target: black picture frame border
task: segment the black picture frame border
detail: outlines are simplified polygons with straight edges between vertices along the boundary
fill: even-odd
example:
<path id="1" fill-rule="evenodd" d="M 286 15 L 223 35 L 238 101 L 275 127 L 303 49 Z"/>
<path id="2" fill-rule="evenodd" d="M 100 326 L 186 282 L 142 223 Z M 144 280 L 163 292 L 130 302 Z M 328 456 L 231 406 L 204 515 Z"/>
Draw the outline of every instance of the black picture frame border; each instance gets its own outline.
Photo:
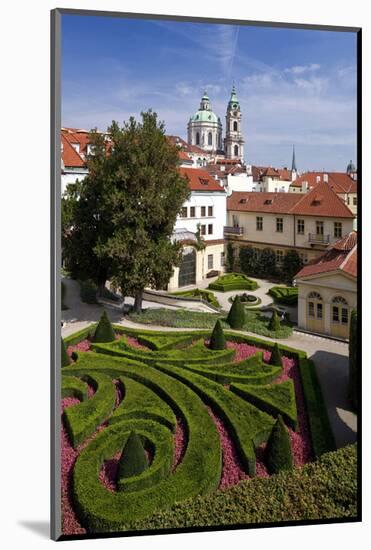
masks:
<path id="1" fill-rule="evenodd" d="M 340 523 L 353 523 L 362 522 L 362 368 L 358 369 L 357 389 L 358 393 L 357 438 L 357 516 L 352 518 L 342 518 L 273 522 L 167 529 L 160 529 L 141 531 L 122 531 L 104 533 L 65 535 L 61 534 L 61 469 L 60 465 L 61 443 L 60 439 L 61 423 L 60 406 L 61 384 L 61 278 L 60 274 L 61 256 L 61 171 L 60 145 L 61 119 L 61 21 L 62 15 L 74 15 L 128 19 L 161 20 L 200 23 L 225 24 L 262 27 L 343 32 L 351 32 L 357 34 L 357 179 L 358 183 L 357 230 L 358 251 L 357 258 L 358 277 L 357 282 L 357 305 L 358 363 L 362 364 L 362 233 L 362 143 L 362 27 L 247 20 L 211 17 L 107 11 L 65 8 L 56 8 L 50 11 L 50 72 L 51 76 L 50 89 L 51 120 L 50 133 L 51 179 L 51 203 L 50 207 L 51 225 L 51 259 L 50 282 L 51 286 L 50 387 L 50 438 L 51 442 L 50 515 L 50 536 L 53 541 L 62 541 L 190 533 L 254 529 L 277 527 L 318 525 Z"/>

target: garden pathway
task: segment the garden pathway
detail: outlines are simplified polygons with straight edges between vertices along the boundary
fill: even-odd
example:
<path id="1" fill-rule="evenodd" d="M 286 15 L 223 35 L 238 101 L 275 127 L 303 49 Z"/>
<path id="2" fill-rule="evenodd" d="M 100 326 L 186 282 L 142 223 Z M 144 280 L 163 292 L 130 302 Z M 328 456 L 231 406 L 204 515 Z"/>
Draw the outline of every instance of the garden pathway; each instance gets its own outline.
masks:
<path id="1" fill-rule="evenodd" d="M 351 410 L 347 395 L 348 361 L 348 343 L 336 341 L 321 337 L 294 331 L 292 336 L 286 339 L 277 340 L 266 337 L 263 339 L 304 350 L 315 363 L 317 372 L 319 377 L 331 424 L 338 448 L 354 442 L 357 436 L 357 417 Z M 79 288 L 77 282 L 65 278 L 66 288 L 65 302 L 69 309 L 61 312 L 64 323 L 61 336 L 65 337 L 81 329 L 98 320 L 102 312 L 103 306 L 85 304 L 80 301 Z M 135 323 L 123 317 L 122 311 L 116 306 L 107 306 L 110 310 L 110 317 L 112 321 L 123 326 L 148 330 L 159 330 L 168 332 L 181 330 L 186 331 L 195 329 L 183 329 Z M 154 303 L 144 303 L 144 307 L 166 307 L 170 309 L 177 309 L 172 307 Z M 242 332 L 255 338 L 256 334 L 244 331 Z M 235 291 L 227 294 L 236 294 Z M 125 300 L 129 303 L 129 299 Z"/>

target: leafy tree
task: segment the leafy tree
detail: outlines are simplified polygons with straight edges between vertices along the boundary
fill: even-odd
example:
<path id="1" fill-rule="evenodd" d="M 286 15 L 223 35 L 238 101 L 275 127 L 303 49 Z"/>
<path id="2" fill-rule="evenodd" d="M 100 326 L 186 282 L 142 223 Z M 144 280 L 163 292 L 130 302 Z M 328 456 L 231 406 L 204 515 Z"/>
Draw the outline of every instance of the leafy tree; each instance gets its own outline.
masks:
<path id="1" fill-rule="evenodd" d="M 257 261 L 253 247 L 248 246 L 246 247 L 241 247 L 239 251 L 239 255 L 240 267 L 243 273 L 250 275 L 255 275 L 257 272 Z"/>
<path id="2" fill-rule="evenodd" d="M 232 272 L 234 267 L 234 251 L 232 243 L 228 243 L 227 246 L 227 255 L 226 262 L 227 270 L 228 272 Z"/>
<path id="3" fill-rule="evenodd" d="M 221 325 L 220 321 L 218 318 L 214 327 L 213 331 L 211 335 L 209 347 L 213 350 L 222 350 L 226 348 L 226 341 L 222 326 Z"/>
<path id="4" fill-rule="evenodd" d="M 287 430 L 280 414 L 279 415 L 267 443 L 266 450 L 266 460 L 268 471 L 272 474 L 280 472 L 282 470 L 289 470 L 293 468 L 293 461 L 290 438 Z"/>
<path id="5" fill-rule="evenodd" d="M 68 185 L 62 200 L 62 254 L 65 267 L 71 274 L 73 278 L 83 280 L 92 279 L 101 293 L 106 281 L 112 275 L 112 259 L 107 256 L 97 254 L 96 248 L 99 242 L 103 241 L 111 235 L 113 227 L 109 206 L 106 200 L 108 192 L 108 179 L 103 168 L 107 158 L 107 149 L 103 135 L 94 130 L 89 133 L 89 140 L 94 150 L 94 155 L 90 155 L 87 160 L 88 174 L 83 181 Z"/>
<path id="6" fill-rule="evenodd" d="M 121 127 L 114 121 L 108 130 L 111 144 L 108 148 L 102 136 L 96 132 L 91 132 L 91 142 L 94 148 L 94 154 L 88 160 L 89 175 L 72 190 L 68 189 L 66 201 L 72 201 L 73 216 L 66 215 L 69 224 L 64 228 L 63 246 L 65 250 L 66 266 L 76 278 L 91 279 L 101 286 L 108 278 L 125 295 L 133 296 L 135 300 L 134 308 L 137 313 L 141 311 L 144 287 L 160 289 L 166 286 L 173 272 L 173 267 L 181 263 L 181 245 L 172 240 L 174 224 L 184 202 L 189 196 L 188 181 L 179 172 L 178 149 L 167 140 L 163 123 L 157 121 L 157 115 L 150 110 L 141 114 L 142 121 L 138 122 L 132 117 Z"/>
<path id="7" fill-rule="evenodd" d="M 61 366 L 64 367 L 69 365 L 70 364 L 70 360 L 69 356 L 67 352 L 66 346 L 64 341 L 62 337 L 61 340 Z"/>
<path id="8" fill-rule="evenodd" d="M 268 325 L 269 330 L 273 331 L 277 332 L 276 331 L 280 330 L 281 326 L 279 317 L 276 310 L 274 309 Z"/>
<path id="9" fill-rule="evenodd" d="M 294 277 L 300 270 L 303 266 L 303 263 L 297 251 L 295 250 L 289 250 L 285 255 L 283 261 L 282 268 L 282 272 L 285 278 L 288 282 L 292 282 Z"/>
<path id="10" fill-rule="evenodd" d="M 270 363 L 271 365 L 282 366 L 282 359 L 280 351 L 277 343 L 275 343 L 272 351 L 270 359 Z"/>
<path id="11" fill-rule="evenodd" d="M 139 435 L 134 432 L 131 432 L 124 447 L 119 461 L 117 477 L 118 483 L 119 481 L 133 476 L 138 475 L 148 468 L 148 464 L 147 459 L 143 445 Z"/>
<path id="12" fill-rule="evenodd" d="M 262 277 L 267 277 L 272 276 L 276 274 L 276 258 L 274 250 L 270 248 L 265 248 L 259 253 L 258 264 L 258 268 L 259 272 Z"/>
<path id="13" fill-rule="evenodd" d="M 245 323 L 246 319 L 245 308 L 241 302 L 238 294 L 234 299 L 227 318 L 227 322 L 232 328 L 237 329 L 242 329 Z"/>
<path id="14" fill-rule="evenodd" d="M 107 311 L 103 311 L 99 322 L 96 328 L 93 336 L 92 341 L 97 343 L 112 342 L 115 340 L 115 334 L 113 328 L 109 319 L 106 312 Z"/>
<path id="15" fill-rule="evenodd" d="M 357 362 L 357 311 L 353 310 L 351 313 L 350 323 L 349 342 L 349 397 L 356 410 L 357 408 L 357 371 L 358 367 Z"/>

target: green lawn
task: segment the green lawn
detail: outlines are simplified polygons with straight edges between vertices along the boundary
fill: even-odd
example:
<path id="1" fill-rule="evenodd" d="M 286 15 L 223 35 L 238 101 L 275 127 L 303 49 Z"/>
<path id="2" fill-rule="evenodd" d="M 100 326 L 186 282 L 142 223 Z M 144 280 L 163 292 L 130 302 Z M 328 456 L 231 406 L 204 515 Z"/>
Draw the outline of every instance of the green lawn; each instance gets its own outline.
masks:
<path id="1" fill-rule="evenodd" d="M 217 319 L 221 320 L 223 328 L 231 328 L 225 321 L 225 316 L 217 313 L 195 312 L 181 309 L 175 310 L 171 310 L 163 308 L 149 308 L 140 314 L 134 313 L 128 314 L 128 318 L 134 322 L 179 328 L 213 328 Z M 280 330 L 275 332 L 268 329 L 269 319 L 262 317 L 259 312 L 253 311 L 246 311 L 246 322 L 244 326 L 244 330 L 264 336 L 279 338 L 288 338 L 292 333 L 292 327 L 287 324 L 282 323 Z"/>

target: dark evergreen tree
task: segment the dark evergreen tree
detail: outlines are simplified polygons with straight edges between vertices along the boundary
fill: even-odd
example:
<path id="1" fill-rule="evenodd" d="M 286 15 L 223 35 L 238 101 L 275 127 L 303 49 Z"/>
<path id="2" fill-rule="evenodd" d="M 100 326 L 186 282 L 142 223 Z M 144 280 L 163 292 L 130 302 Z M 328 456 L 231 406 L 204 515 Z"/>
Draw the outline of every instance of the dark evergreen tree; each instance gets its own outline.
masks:
<path id="1" fill-rule="evenodd" d="M 98 343 L 113 342 L 115 339 L 115 334 L 113 328 L 109 319 L 107 315 L 106 311 L 104 311 L 101 316 L 100 320 L 95 330 L 92 340 L 93 342 Z"/>
<path id="2" fill-rule="evenodd" d="M 138 475 L 148 468 L 148 464 L 146 454 L 140 436 L 134 432 L 131 432 L 124 447 L 119 461 L 117 475 L 117 480 L 118 484 L 121 480 Z"/>
<path id="3" fill-rule="evenodd" d="M 239 253 L 239 259 L 241 271 L 247 275 L 253 276 L 257 274 L 257 259 L 253 247 L 249 246 L 245 247 L 241 247 Z"/>
<path id="4" fill-rule="evenodd" d="M 217 320 L 212 333 L 211 335 L 209 347 L 213 350 L 222 350 L 226 348 L 226 341 L 222 326 L 221 325 L 220 320 Z"/>
<path id="5" fill-rule="evenodd" d="M 245 309 L 243 304 L 242 304 L 238 295 L 234 299 L 227 318 L 227 322 L 232 328 L 237 329 L 242 329 L 245 323 L 246 319 Z"/>
<path id="6" fill-rule="evenodd" d="M 234 251 L 232 243 L 228 243 L 227 246 L 227 254 L 226 263 L 227 271 L 229 272 L 233 272 L 234 266 Z"/>
<path id="7" fill-rule="evenodd" d="M 281 326 L 280 324 L 280 320 L 276 310 L 274 309 L 268 325 L 269 330 L 276 332 L 276 331 L 280 330 Z"/>
<path id="8" fill-rule="evenodd" d="M 349 397 L 354 408 L 357 409 L 357 372 L 358 368 L 357 361 L 357 311 L 353 310 L 351 313 L 350 323 L 349 342 Z"/>
<path id="9" fill-rule="evenodd" d="M 269 473 L 274 474 L 284 470 L 289 470 L 293 468 L 293 461 L 290 438 L 287 430 L 280 414 L 279 415 L 268 440 L 265 453 L 266 455 L 266 463 Z"/>
<path id="10" fill-rule="evenodd" d="M 276 275 L 276 256 L 274 251 L 270 248 L 265 248 L 259 253 L 258 264 L 258 268 L 259 272 L 262 277 L 268 277 Z"/>
<path id="11" fill-rule="evenodd" d="M 282 359 L 280 351 L 277 343 L 275 343 L 273 347 L 269 363 L 272 365 L 281 366 L 282 366 Z"/>
<path id="12" fill-rule="evenodd" d="M 287 282 L 291 283 L 296 274 L 299 272 L 303 265 L 303 263 L 297 251 L 295 250 L 289 250 L 285 255 L 283 260 L 282 269 L 282 273 L 284 277 Z"/>
<path id="13" fill-rule="evenodd" d="M 61 366 L 64 367 L 69 365 L 71 361 L 67 352 L 66 346 L 64 341 L 62 337 L 61 340 Z"/>

